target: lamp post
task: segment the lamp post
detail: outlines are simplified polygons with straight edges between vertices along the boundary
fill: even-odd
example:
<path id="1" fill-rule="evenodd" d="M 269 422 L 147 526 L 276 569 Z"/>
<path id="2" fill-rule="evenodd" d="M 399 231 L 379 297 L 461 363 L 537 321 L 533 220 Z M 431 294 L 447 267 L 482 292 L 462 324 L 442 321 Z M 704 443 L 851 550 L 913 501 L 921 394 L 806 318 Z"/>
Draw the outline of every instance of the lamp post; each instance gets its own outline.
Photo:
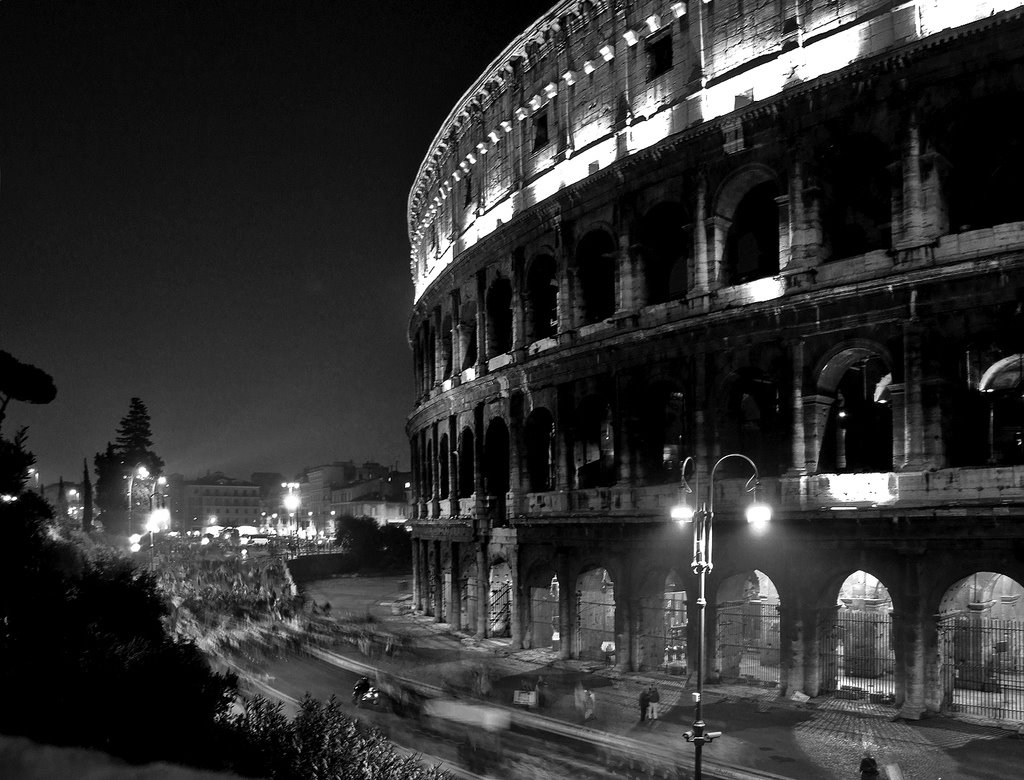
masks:
<path id="1" fill-rule="evenodd" d="M 697 690 L 694 694 L 694 720 L 692 729 L 684 733 L 684 738 L 695 745 L 694 780 L 702 779 L 702 746 L 720 736 L 722 732 L 707 731 L 703 716 L 704 657 L 706 638 L 706 577 L 713 567 L 714 480 L 718 467 L 727 460 L 738 459 L 747 463 L 753 471 L 745 486 L 745 492 L 754 492 L 754 500 L 746 509 L 747 522 L 758 528 L 771 520 L 771 508 L 757 500 L 758 472 L 756 464 L 746 455 L 731 453 L 720 457 L 711 468 L 706 500 L 702 502 L 699 487 L 699 471 L 693 458 L 688 456 L 683 463 L 680 471 L 682 503 L 672 508 L 670 516 L 680 524 L 693 522 L 693 558 L 691 567 L 698 580 L 698 637 L 696 653 Z M 687 466 L 694 466 L 694 488 L 690 487 L 685 477 Z M 694 493 L 693 507 L 689 503 L 684 495 Z"/>
<path id="2" fill-rule="evenodd" d="M 282 487 L 287 489 L 288 493 L 283 497 L 282 501 L 285 508 L 295 520 L 295 527 L 294 534 L 296 554 L 298 549 L 298 511 L 301 504 L 301 497 L 295 492 L 299 487 L 299 483 L 293 482 L 282 483 Z"/>
<path id="3" fill-rule="evenodd" d="M 128 536 L 132 537 L 132 516 L 134 500 L 134 483 L 137 475 L 141 479 L 145 479 L 149 477 L 149 470 L 143 465 L 139 464 L 130 471 L 127 495 L 127 508 L 128 512 L 127 519 L 127 526 Z"/>

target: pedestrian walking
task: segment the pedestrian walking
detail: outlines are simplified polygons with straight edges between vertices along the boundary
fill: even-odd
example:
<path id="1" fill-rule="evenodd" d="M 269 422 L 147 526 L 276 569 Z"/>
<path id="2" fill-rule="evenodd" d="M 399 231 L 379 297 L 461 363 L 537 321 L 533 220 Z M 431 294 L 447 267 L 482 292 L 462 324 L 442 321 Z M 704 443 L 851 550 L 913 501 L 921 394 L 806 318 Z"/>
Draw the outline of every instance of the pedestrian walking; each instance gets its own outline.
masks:
<path id="1" fill-rule="evenodd" d="M 875 780 L 880 774 L 878 769 L 877 762 L 870 753 L 866 753 L 860 763 L 860 776 L 861 780 Z"/>
<path id="2" fill-rule="evenodd" d="M 584 720 L 588 721 L 594 718 L 596 713 L 596 699 L 592 691 L 588 687 L 584 692 Z"/>
<path id="3" fill-rule="evenodd" d="M 643 723 L 646 719 L 649 707 L 649 702 L 648 689 L 645 688 L 640 690 L 639 698 L 640 722 Z"/>
<path id="4" fill-rule="evenodd" d="M 660 697 L 659 693 L 656 687 L 652 684 L 647 691 L 648 707 L 647 717 L 651 720 L 657 720 Z"/>

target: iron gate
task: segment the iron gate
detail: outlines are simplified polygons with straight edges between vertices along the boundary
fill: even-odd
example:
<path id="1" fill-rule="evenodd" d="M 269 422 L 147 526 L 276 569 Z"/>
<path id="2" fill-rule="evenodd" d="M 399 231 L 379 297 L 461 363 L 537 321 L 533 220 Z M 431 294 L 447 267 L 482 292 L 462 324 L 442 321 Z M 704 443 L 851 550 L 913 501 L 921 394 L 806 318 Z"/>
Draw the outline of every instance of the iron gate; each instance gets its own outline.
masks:
<path id="1" fill-rule="evenodd" d="M 614 626 L 615 608 L 613 591 L 609 588 L 607 592 L 603 591 L 590 592 L 578 591 L 576 598 L 576 656 L 580 659 L 613 662 L 615 650 L 615 635 Z"/>
<path id="2" fill-rule="evenodd" d="M 718 667 L 725 680 L 746 680 L 750 682 L 778 684 L 780 659 L 779 648 L 779 621 L 778 604 L 751 602 L 719 604 L 717 624 Z"/>
<path id="3" fill-rule="evenodd" d="M 1024 720 L 1024 624 L 1018 620 L 1004 620 L 972 615 L 957 615 L 939 619 L 939 634 L 942 663 L 943 711 L 978 716 L 994 720 L 1019 722 Z"/>
<path id="4" fill-rule="evenodd" d="M 501 637 L 510 636 L 511 628 L 511 582 L 504 582 L 496 590 L 492 590 L 490 596 L 490 610 L 489 615 L 490 635 L 494 637 Z"/>
<path id="5" fill-rule="evenodd" d="M 685 675 L 687 671 L 687 645 L 686 636 L 687 620 L 685 592 L 665 592 L 664 597 L 654 597 L 643 599 L 641 605 L 639 632 L 639 661 L 643 670 L 659 670 L 674 674 Z"/>
<path id="6" fill-rule="evenodd" d="M 877 703 L 890 703 L 895 700 L 895 685 L 894 678 L 895 658 L 892 645 L 891 617 L 888 609 L 881 611 L 865 609 L 833 608 L 821 611 L 818 622 L 819 664 L 821 675 L 820 692 L 825 693 L 837 693 L 841 698 L 860 699 L 868 698 Z"/>

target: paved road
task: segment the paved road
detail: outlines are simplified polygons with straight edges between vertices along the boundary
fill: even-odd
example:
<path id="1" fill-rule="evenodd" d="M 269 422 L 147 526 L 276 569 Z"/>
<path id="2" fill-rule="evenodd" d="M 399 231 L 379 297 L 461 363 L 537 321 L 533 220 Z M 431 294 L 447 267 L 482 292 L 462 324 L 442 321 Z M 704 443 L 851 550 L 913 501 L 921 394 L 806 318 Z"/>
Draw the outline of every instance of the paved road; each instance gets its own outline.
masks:
<path id="1" fill-rule="evenodd" d="M 798 780 L 842 780 L 856 777 L 860 757 L 866 748 L 872 751 L 882 766 L 897 765 L 904 780 L 1015 780 L 1024 776 L 1024 740 L 1004 730 L 943 719 L 909 722 L 896 720 L 894 708 L 840 699 L 822 698 L 801 706 L 781 699 L 773 689 L 715 685 L 705 687 L 705 716 L 712 730 L 722 729 L 726 735 L 705 748 L 705 774 L 750 771 L 761 777 L 771 775 Z M 662 675 L 623 675 L 581 664 L 558 662 L 541 651 L 508 652 L 507 644 L 493 639 L 475 643 L 421 617 L 392 614 L 392 601 L 408 592 L 407 578 L 366 579 L 341 578 L 306 584 L 304 593 L 319 603 L 330 602 L 334 616 L 371 614 L 383 630 L 410 636 L 411 649 L 395 658 L 372 660 L 394 673 L 448 687 L 506 705 L 524 679 L 546 678 L 546 704 L 540 711 L 550 723 L 580 730 L 570 694 L 577 678 L 588 680 L 598 699 L 598 718 L 582 730 L 592 734 L 596 745 L 603 740 L 627 746 L 655 765 L 659 756 L 683 756 L 683 766 L 692 766 L 692 748 L 679 738 L 692 720 L 691 689 L 679 678 Z M 637 699 L 640 688 L 652 682 L 659 686 L 665 711 L 662 722 L 643 727 L 637 723 Z M 372 662 L 354 649 L 338 651 L 351 662 Z M 475 687 L 483 674 L 488 680 L 486 693 Z"/>

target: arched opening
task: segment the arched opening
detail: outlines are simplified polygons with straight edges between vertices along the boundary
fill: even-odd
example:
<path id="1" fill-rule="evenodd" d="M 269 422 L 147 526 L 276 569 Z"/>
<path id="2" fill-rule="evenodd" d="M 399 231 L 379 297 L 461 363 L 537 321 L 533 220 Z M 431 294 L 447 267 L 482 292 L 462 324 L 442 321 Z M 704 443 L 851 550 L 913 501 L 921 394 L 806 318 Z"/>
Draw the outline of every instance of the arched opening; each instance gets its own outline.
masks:
<path id="1" fill-rule="evenodd" d="M 427 337 L 426 347 L 424 356 L 426 367 L 426 373 L 428 385 L 428 389 L 432 387 L 437 383 L 436 344 L 436 331 L 434 327 L 428 325 L 426 329 Z"/>
<path id="2" fill-rule="evenodd" d="M 891 239 L 892 204 L 889 167 L 895 155 L 876 137 L 866 134 L 842 135 L 836 132 L 830 145 L 822 151 L 819 160 L 821 171 L 819 178 L 822 190 L 822 220 L 826 257 L 836 259 L 858 255 L 873 250 L 890 248 Z"/>
<path id="3" fill-rule="evenodd" d="M 576 249 L 575 260 L 579 285 L 582 324 L 590 324 L 602 321 L 612 316 L 615 312 L 616 270 L 617 247 L 613 237 L 604 231 L 596 230 L 588 233 L 581 239 Z"/>
<path id="4" fill-rule="evenodd" d="M 488 354 L 492 357 L 512 351 L 512 292 L 510 283 L 507 279 L 497 278 L 491 285 L 487 295 L 486 304 L 488 331 Z"/>
<path id="5" fill-rule="evenodd" d="M 879 356 L 862 349 L 855 349 L 836 355 L 823 372 L 822 381 L 835 385 L 829 394 L 834 394 L 835 400 L 830 407 L 822 438 L 819 460 L 819 471 L 854 472 L 870 472 L 889 471 L 892 467 L 892 414 L 889 389 L 892 377 L 889 367 Z"/>
<path id="6" fill-rule="evenodd" d="M 460 372 L 475 366 L 477 359 L 477 353 L 478 349 L 476 327 L 476 301 L 469 301 L 462 306 L 461 320 L 458 326 L 459 334 L 459 342 L 461 347 L 462 361 Z"/>
<path id="7" fill-rule="evenodd" d="M 511 636 L 512 610 L 512 573 L 509 564 L 505 561 L 499 561 L 491 564 L 489 600 L 490 607 L 489 618 L 489 637 L 507 637 Z"/>
<path id="8" fill-rule="evenodd" d="M 895 699 L 894 670 L 895 664 L 892 636 L 892 601 L 886 587 L 873 575 L 863 570 L 852 573 L 840 586 L 835 607 L 825 608 L 819 618 L 819 659 L 822 692 L 842 691 L 850 698 L 868 698 L 877 703 L 893 703 Z"/>
<path id="9" fill-rule="evenodd" d="M 1007 465 L 1024 463 L 1024 352 L 1000 359 L 987 370 L 978 385 L 987 403 L 988 419 L 989 463 Z"/>
<path id="10" fill-rule="evenodd" d="M 674 383 L 662 381 L 655 383 L 648 389 L 641 414 L 643 435 L 641 446 L 641 455 L 647 482 L 653 484 L 679 482 L 681 460 L 685 455 L 684 400 L 683 394 Z"/>
<path id="11" fill-rule="evenodd" d="M 778 474 L 786 462 L 787 433 L 781 411 L 779 387 L 773 379 L 757 368 L 745 367 L 738 371 L 727 386 L 724 401 L 724 419 L 720 420 L 723 451 L 742 453 L 753 459 L 762 475 Z M 736 462 L 725 463 L 723 474 L 731 475 L 738 470 L 745 474 L 748 468 Z"/>
<path id="12" fill-rule="evenodd" d="M 560 594 L 560 584 L 552 569 L 546 568 L 531 582 L 530 595 L 530 646 L 535 649 L 548 649 L 556 652 L 561 647 L 559 598 Z"/>
<path id="13" fill-rule="evenodd" d="M 527 276 L 527 296 L 525 304 L 526 318 L 526 339 L 529 344 L 542 339 L 553 337 L 557 332 L 557 309 L 558 287 L 555 259 L 549 255 L 544 254 L 537 257 L 531 262 Z"/>
<path id="14" fill-rule="evenodd" d="M 943 687 L 942 708 L 944 712 L 1018 723 L 1024 720 L 1024 587 L 1014 579 L 996 572 L 977 572 L 956 583 L 946 591 L 941 603 L 938 621 L 941 678 Z"/>
<path id="15" fill-rule="evenodd" d="M 439 494 L 442 499 L 448 499 L 450 494 L 449 463 L 449 443 L 447 433 L 440 438 L 438 472 L 439 470 Z"/>
<path id="16" fill-rule="evenodd" d="M 1024 200 L 1020 196 L 1020 183 L 1024 178 L 1024 144 L 1017 119 L 1024 104 L 1024 96 L 1020 93 L 1006 93 L 952 106 L 947 114 L 936 122 L 937 145 L 950 164 L 948 179 L 948 205 L 950 230 L 954 233 L 1024 220 Z"/>
<path id="17" fill-rule="evenodd" d="M 427 439 L 427 462 L 424 476 L 425 480 L 426 496 L 430 499 L 434 499 L 434 468 L 436 461 L 436 446 L 433 439 Z"/>
<path id="18" fill-rule="evenodd" d="M 717 591 L 717 666 L 723 680 L 775 684 L 779 683 L 780 641 L 779 594 L 770 577 L 757 570 L 734 575 L 723 580 Z"/>
<path id="19" fill-rule="evenodd" d="M 586 660 L 613 663 L 616 650 L 615 641 L 615 599 L 614 584 L 607 569 L 597 567 L 589 569 L 578 576 L 576 582 L 576 657 L 581 660 Z"/>
<path id="20" fill-rule="evenodd" d="M 575 450 L 576 484 L 581 489 L 610 486 L 615 483 L 615 462 L 614 429 L 611 407 L 602 396 L 589 396 L 581 403 L 576 412 L 575 425 Z"/>
<path id="21" fill-rule="evenodd" d="M 506 524 L 505 510 L 506 496 L 509 489 L 509 466 L 510 462 L 508 429 L 503 419 L 495 418 L 488 426 L 484 442 L 484 484 L 488 502 L 492 525 L 499 526 Z"/>
<path id="22" fill-rule="evenodd" d="M 474 438 L 473 431 L 467 428 L 461 433 L 458 450 L 458 498 L 468 498 L 473 495 L 475 488 L 475 461 Z"/>
<path id="23" fill-rule="evenodd" d="M 531 412 L 526 421 L 525 431 L 526 465 L 530 492 L 542 492 L 552 490 L 554 482 L 552 473 L 554 444 L 554 426 L 552 416 L 546 408 L 540 407 Z"/>
<path id="24" fill-rule="evenodd" d="M 690 253 L 688 237 L 683 227 L 684 219 L 682 207 L 675 203 L 660 203 L 649 210 L 640 222 L 637 236 L 639 243 L 635 250 L 640 254 L 643 265 L 646 288 L 646 301 L 650 306 L 685 297 L 688 287 L 688 271 L 687 264 Z"/>
<path id="25" fill-rule="evenodd" d="M 754 186 L 741 198 L 732 215 L 726 238 L 724 260 L 725 283 L 730 286 L 777 274 L 779 270 L 778 207 L 775 200 L 779 193 L 775 181 L 764 181 Z"/>
<path id="26" fill-rule="evenodd" d="M 450 315 L 446 315 L 442 321 L 441 336 L 441 347 L 443 367 L 442 370 L 442 378 L 447 379 L 451 378 L 453 369 L 452 350 L 452 319 Z"/>
<path id="27" fill-rule="evenodd" d="M 677 571 L 673 570 L 654 584 L 653 592 L 644 589 L 645 595 L 640 601 L 640 618 L 637 653 L 639 670 L 657 670 L 676 675 L 687 675 L 687 594 L 683 584 L 684 580 Z"/>

